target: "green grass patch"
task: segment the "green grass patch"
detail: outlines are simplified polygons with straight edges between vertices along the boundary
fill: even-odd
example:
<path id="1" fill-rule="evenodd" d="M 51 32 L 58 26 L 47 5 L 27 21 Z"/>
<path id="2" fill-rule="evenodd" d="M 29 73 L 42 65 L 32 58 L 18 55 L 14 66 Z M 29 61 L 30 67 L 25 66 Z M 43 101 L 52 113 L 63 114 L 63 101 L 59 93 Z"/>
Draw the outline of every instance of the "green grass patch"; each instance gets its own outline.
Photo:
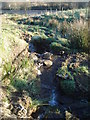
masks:
<path id="1" fill-rule="evenodd" d="M 75 91 L 76 86 L 75 85 L 75 81 L 67 79 L 68 80 L 62 80 L 60 83 L 61 88 L 65 94 L 69 95 L 73 95 L 73 94 Z"/>
<path id="2" fill-rule="evenodd" d="M 62 44 L 61 43 L 53 42 L 52 42 L 50 46 L 52 52 L 55 53 L 59 53 L 61 51 L 67 51 L 68 53 L 69 49 L 69 48 L 62 46 Z"/>

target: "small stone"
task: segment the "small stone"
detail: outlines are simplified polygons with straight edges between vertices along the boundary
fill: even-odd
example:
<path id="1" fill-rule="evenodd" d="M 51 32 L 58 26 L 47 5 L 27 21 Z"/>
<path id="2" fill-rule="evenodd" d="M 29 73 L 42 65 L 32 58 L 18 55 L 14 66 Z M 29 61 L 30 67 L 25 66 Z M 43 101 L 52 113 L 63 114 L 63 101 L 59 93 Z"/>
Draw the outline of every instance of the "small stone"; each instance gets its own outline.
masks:
<path id="1" fill-rule="evenodd" d="M 39 59 L 38 62 L 38 64 L 41 64 L 45 61 L 40 59 Z"/>
<path id="2" fill-rule="evenodd" d="M 8 102 L 4 102 L 4 107 L 7 108 L 9 107 L 9 103 Z"/>
<path id="3" fill-rule="evenodd" d="M 68 120 L 72 118 L 72 114 L 70 112 L 66 111 L 65 112 L 66 116 L 66 120 Z"/>
<path id="4" fill-rule="evenodd" d="M 11 111 L 10 110 L 3 107 L 0 107 L 0 115 L 4 117 L 10 117 L 11 113 Z"/>
<path id="5" fill-rule="evenodd" d="M 61 56 L 64 55 L 65 52 L 64 51 L 60 51 L 60 54 Z"/>
<path id="6" fill-rule="evenodd" d="M 37 75 L 41 75 L 41 72 L 38 68 L 37 66 L 35 69 Z"/>
<path id="7" fill-rule="evenodd" d="M 15 114 L 11 114 L 10 117 L 10 118 L 14 119 L 15 118 L 16 120 L 17 116 Z"/>
<path id="8" fill-rule="evenodd" d="M 65 114 L 66 118 L 66 120 L 79 120 L 79 118 L 78 118 L 69 112 L 67 111 L 65 111 L 66 116 Z"/>
<path id="9" fill-rule="evenodd" d="M 62 78 L 63 77 L 62 74 L 55 74 L 59 77 Z"/>
<path id="10" fill-rule="evenodd" d="M 7 78 L 3 81 L 6 86 L 8 86 L 10 83 L 10 79 Z"/>
<path id="11" fill-rule="evenodd" d="M 53 64 L 54 63 L 50 60 L 45 60 L 43 64 L 48 67 L 51 67 Z"/>
<path id="12" fill-rule="evenodd" d="M 11 104 L 10 103 L 9 109 L 12 110 L 13 109 L 13 105 Z"/>
<path id="13" fill-rule="evenodd" d="M 69 77 L 67 73 L 64 77 L 64 79 L 67 79 Z"/>
<path id="14" fill-rule="evenodd" d="M 38 57 L 37 57 L 36 53 L 32 53 L 31 56 L 31 57 L 36 63 L 38 61 Z"/>
<path id="15" fill-rule="evenodd" d="M 41 71 L 39 69 L 37 74 L 40 75 L 41 75 Z"/>
<path id="16" fill-rule="evenodd" d="M 52 60 L 52 56 L 54 55 L 48 52 L 46 52 L 43 54 L 43 58 L 46 59 Z"/>
<path id="17" fill-rule="evenodd" d="M 79 65 L 79 63 L 75 63 L 75 67 L 76 69 Z"/>

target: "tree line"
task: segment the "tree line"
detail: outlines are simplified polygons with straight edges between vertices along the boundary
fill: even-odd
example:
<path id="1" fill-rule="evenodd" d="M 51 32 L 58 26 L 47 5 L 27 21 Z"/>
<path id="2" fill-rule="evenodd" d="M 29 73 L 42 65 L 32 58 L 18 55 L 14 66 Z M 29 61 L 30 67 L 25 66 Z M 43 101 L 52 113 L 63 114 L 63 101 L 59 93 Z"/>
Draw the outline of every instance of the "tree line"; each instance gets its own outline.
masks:
<path id="1" fill-rule="evenodd" d="M 77 2 L 75 3 L 76 2 L 72 3 L 74 2 L 69 3 L 71 2 L 67 3 L 66 2 L 64 3 L 59 3 L 61 2 L 57 3 L 58 2 L 54 3 L 56 2 L 52 3 L 54 2 L 48 3 L 36 3 L 26 2 L 28 3 L 24 2 L 19 3 L 21 2 L 17 3 L 18 2 L 7 2 L 9 3 L 5 2 L 2 2 L 2 10 L 22 10 L 26 9 L 31 10 L 47 10 L 45 9 L 49 10 L 53 9 L 51 10 L 57 10 L 55 9 L 59 10 L 63 10 L 61 9 L 66 10 L 76 8 L 84 8 L 88 6 L 88 3 L 86 2 Z"/>

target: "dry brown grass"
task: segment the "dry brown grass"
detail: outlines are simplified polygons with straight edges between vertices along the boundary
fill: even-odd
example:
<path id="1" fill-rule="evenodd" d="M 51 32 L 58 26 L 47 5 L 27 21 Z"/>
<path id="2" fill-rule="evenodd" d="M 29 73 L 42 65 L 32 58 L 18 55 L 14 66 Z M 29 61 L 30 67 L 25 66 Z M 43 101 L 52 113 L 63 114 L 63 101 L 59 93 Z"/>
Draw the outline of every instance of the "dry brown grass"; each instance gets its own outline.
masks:
<path id="1" fill-rule="evenodd" d="M 54 19 L 49 19 L 49 22 L 48 23 L 50 27 L 55 27 L 53 28 L 58 27 L 59 23 L 60 24 L 58 20 Z"/>

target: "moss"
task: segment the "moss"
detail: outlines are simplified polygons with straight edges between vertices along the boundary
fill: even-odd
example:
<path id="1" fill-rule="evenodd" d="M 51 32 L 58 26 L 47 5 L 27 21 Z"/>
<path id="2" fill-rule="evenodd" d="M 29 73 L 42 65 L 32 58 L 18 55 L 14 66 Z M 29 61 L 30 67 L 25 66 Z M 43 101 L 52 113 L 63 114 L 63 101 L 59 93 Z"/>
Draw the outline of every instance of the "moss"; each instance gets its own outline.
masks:
<path id="1" fill-rule="evenodd" d="M 57 43 L 61 43 L 60 44 L 66 47 L 70 47 L 70 41 L 68 39 L 62 38 L 59 37 L 57 41 Z"/>
<path id="2" fill-rule="evenodd" d="M 54 41 L 54 38 L 50 38 L 45 35 L 46 34 L 40 34 L 42 35 L 33 36 L 31 41 L 34 45 L 35 46 L 37 51 L 43 51 L 51 49 L 50 48 L 50 46 L 49 46 L 52 41 Z"/>
<path id="3" fill-rule="evenodd" d="M 27 81 L 25 80 L 18 79 L 14 79 L 13 81 L 12 79 L 11 85 L 15 87 L 17 90 L 21 92 L 22 91 L 27 89 Z"/>
<path id="4" fill-rule="evenodd" d="M 73 94 L 75 91 L 75 82 L 76 81 L 72 80 L 66 79 L 68 80 L 61 80 L 60 83 L 61 88 L 65 94 L 69 95 L 73 95 Z"/>
<path id="5" fill-rule="evenodd" d="M 49 44 L 55 41 L 56 41 L 56 39 L 51 37 L 48 37 L 47 39 L 47 43 L 49 43 Z"/>
<path id="6" fill-rule="evenodd" d="M 61 51 L 69 51 L 69 48 L 63 46 L 59 43 L 55 42 L 52 42 L 50 46 L 51 50 L 55 53 L 59 53 Z"/>

